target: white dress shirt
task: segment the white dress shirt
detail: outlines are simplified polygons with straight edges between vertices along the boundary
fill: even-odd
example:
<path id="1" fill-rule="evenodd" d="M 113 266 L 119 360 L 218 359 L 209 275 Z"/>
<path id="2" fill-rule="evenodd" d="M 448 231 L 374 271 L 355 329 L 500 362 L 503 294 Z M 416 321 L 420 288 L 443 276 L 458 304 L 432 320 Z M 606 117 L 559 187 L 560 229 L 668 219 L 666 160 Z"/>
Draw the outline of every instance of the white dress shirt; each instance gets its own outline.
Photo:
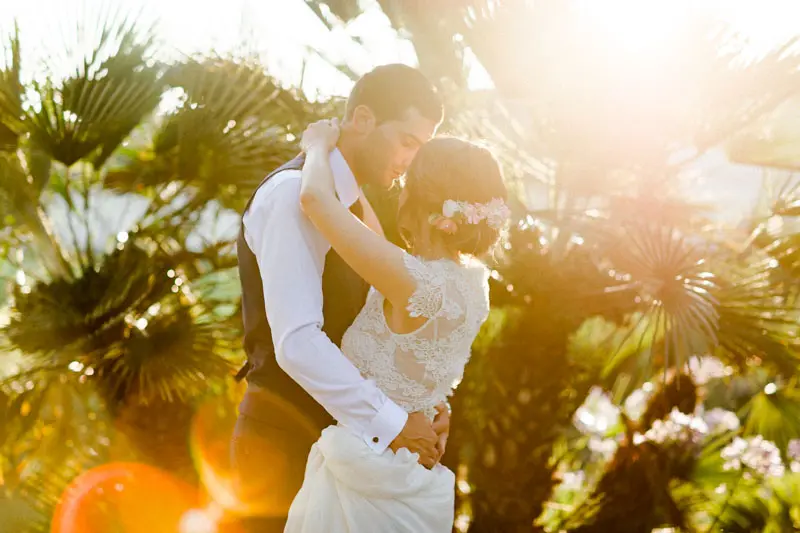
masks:
<path id="1" fill-rule="evenodd" d="M 286 170 L 276 174 L 258 190 L 248 210 L 243 217 L 245 240 L 256 257 L 261 275 L 267 316 L 279 366 L 306 391 L 340 423 L 362 438 L 374 451 L 382 452 L 401 431 L 407 420 L 407 413 L 384 394 L 371 380 L 367 380 L 321 329 L 323 322 L 322 274 L 329 244 L 300 210 L 299 197 L 301 182 L 301 171 Z M 330 157 L 336 191 L 340 200 L 348 208 L 359 199 L 360 189 L 353 174 L 339 150 L 335 148 Z"/>

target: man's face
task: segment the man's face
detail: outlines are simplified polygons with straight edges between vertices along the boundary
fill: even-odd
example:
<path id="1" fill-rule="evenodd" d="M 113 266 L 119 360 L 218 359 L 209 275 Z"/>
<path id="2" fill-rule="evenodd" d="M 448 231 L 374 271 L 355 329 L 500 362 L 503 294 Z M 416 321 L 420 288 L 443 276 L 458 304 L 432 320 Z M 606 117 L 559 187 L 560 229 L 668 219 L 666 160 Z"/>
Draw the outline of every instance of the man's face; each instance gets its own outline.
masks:
<path id="1" fill-rule="evenodd" d="M 373 120 L 369 125 L 371 110 L 357 108 L 354 114 L 354 121 L 361 120 L 360 131 L 365 137 L 359 148 L 354 170 L 362 184 L 373 184 L 389 189 L 397 178 L 404 174 L 421 146 L 433 137 L 438 124 L 423 116 L 414 107 L 408 110 L 402 120 L 391 120 L 379 124 Z"/>

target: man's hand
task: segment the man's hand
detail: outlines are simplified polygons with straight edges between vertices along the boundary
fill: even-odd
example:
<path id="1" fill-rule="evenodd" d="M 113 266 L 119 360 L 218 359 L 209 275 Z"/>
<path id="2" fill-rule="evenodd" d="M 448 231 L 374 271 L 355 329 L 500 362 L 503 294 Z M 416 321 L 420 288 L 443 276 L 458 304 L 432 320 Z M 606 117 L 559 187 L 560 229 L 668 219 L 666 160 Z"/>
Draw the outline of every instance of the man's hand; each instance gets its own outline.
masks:
<path id="1" fill-rule="evenodd" d="M 390 447 L 395 453 L 402 448 L 406 448 L 413 453 L 418 453 L 420 457 L 418 462 L 427 468 L 432 468 L 438 461 L 439 454 L 437 450 L 438 435 L 433 429 L 430 420 L 420 411 L 409 414 L 406 424 L 400 434 L 390 443 Z"/>
<path id="2" fill-rule="evenodd" d="M 434 419 L 432 427 L 438 437 L 436 447 L 438 455 L 437 462 L 440 461 L 445 452 L 447 440 L 449 435 L 450 425 L 450 412 L 449 407 L 444 403 L 436 405 L 437 414 Z"/>

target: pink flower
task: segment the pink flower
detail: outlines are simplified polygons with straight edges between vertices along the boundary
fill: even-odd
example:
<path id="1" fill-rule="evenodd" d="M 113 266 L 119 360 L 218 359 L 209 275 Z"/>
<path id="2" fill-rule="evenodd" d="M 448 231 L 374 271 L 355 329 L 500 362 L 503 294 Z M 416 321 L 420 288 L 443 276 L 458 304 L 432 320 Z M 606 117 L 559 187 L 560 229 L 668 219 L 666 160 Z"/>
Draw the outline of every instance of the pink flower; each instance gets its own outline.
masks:
<path id="1" fill-rule="evenodd" d="M 456 222 L 449 218 L 442 218 L 436 223 L 436 227 L 440 230 L 446 233 L 451 235 L 456 233 L 458 228 Z"/>
<path id="2" fill-rule="evenodd" d="M 472 204 L 466 204 L 462 210 L 462 211 L 468 224 L 477 224 L 481 222 L 484 218 L 480 209 L 476 205 Z"/>
<path id="3" fill-rule="evenodd" d="M 502 227 L 510 216 L 510 210 L 502 199 L 496 198 L 485 204 L 487 221 L 490 227 L 497 229 Z"/>
<path id="4" fill-rule="evenodd" d="M 459 210 L 459 204 L 454 200 L 450 199 L 445 201 L 443 205 L 442 214 L 447 218 L 452 218 Z"/>

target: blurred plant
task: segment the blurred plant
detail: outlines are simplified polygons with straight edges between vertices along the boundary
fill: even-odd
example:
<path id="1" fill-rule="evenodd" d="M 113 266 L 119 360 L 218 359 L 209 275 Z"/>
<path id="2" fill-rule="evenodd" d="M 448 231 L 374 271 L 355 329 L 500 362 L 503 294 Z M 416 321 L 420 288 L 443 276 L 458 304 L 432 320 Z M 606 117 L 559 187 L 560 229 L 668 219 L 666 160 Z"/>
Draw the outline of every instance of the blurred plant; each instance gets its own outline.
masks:
<path id="1" fill-rule="evenodd" d="M 188 58 L 171 65 L 160 63 L 154 29 L 112 10 L 102 10 L 78 25 L 77 42 L 56 49 L 48 64 L 76 65 L 64 78 L 47 69 L 25 82 L 19 53 L 24 40 L 17 31 L 8 38 L 0 74 L 0 265 L 11 274 L 7 288 L 8 318 L 0 324 L 0 352 L 5 359 L 0 375 L 0 481 L 5 493 L 0 506 L 31 510 L 37 518 L 24 521 L 28 530 L 46 531 L 52 507 L 71 478 L 90 466 L 112 459 L 144 461 L 197 481 L 186 437 L 199 400 L 228 390 L 230 373 L 241 360 L 237 298 L 239 292 L 233 243 L 239 223 L 236 212 L 269 169 L 295 152 L 295 137 L 303 125 L 331 111 L 330 105 L 309 103 L 297 91 L 281 88 L 255 61 L 215 56 Z"/>
<path id="2" fill-rule="evenodd" d="M 625 419 L 626 426 L 622 441 L 592 492 L 559 527 L 572 531 L 587 533 L 613 530 L 623 532 L 650 531 L 664 523 L 683 529 L 687 523 L 669 490 L 672 480 L 689 479 L 708 427 L 703 421 L 693 416 L 698 400 L 696 386 L 688 376 L 679 373 L 652 396 L 643 415 L 638 423 Z M 636 510 L 644 505 L 646 510 Z"/>

